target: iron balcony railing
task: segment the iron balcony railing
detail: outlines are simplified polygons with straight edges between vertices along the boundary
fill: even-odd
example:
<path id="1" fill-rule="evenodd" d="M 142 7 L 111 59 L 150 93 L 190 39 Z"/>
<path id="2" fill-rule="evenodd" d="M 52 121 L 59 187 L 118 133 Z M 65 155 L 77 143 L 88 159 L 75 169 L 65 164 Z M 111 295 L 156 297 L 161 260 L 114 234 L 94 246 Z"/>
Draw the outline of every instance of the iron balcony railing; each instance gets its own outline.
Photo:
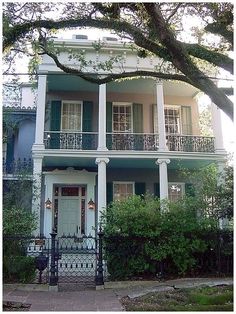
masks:
<path id="1" fill-rule="evenodd" d="M 3 175 L 11 174 L 15 175 L 22 174 L 32 174 L 33 172 L 33 163 L 31 158 L 25 158 L 21 159 L 21 158 L 10 160 L 3 158 Z"/>
<path id="2" fill-rule="evenodd" d="M 96 150 L 98 145 L 98 132 L 73 132 L 51 131 L 46 131 L 44 136 L 45 148 L 50 149 L 59 149 L 82 150 Z M 159 151 L 159 135 L 152 133 L 106 133 L 106 145 L 109 150 L 115 150 L 128 151 L 132 150 L 137 151 Z M 211 153 L 215 152 L 215 143 L 213 137 L 209 137 L 189 135 L 182 135 L 170 134 L 166 136 L 166 143 L 169 151 L 192 152 L 202 152 Z"/>
<path id="3" fill-rule="evenodd" d="M 44 138 L 45 148 L 48 149 L 61 149 L 82 150 L 96 150 L 98 145 L 98 133 L 94 132 L 73 132 L 51 131 L 46 131 L 48 132 L 44 132 Z"/>
<path id="4" fill-rule="evenodd" d="M 197 136 L 189 135 L 178 135 L 174 134 L 172 135 L 168 135 L 166 136 L 167 142 L 167 146 L 170 152 L 171 151 L 175 151 L 192 152 L 204 152 L 211 153 L 215 152 L 215 145 L 214 138 L 212 137 Z"/>

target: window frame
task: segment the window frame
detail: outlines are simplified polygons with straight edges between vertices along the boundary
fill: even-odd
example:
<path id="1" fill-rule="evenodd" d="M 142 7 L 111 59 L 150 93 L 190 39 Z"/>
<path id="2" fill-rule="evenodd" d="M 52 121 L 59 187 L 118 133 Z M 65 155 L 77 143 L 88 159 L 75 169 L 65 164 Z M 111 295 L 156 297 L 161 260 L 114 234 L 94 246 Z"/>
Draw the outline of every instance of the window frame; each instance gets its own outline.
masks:
<path id="1" fill-rule="evenodd" d="M 82 132 L 83 128 L 83 124 L 82 126 L 83 120 L 83 101 L 81 100 L 64 100 L 62 101 L 61 110 L 61 128 L 60 126 L 61 131 L 70 133 L 71 132 Z M 62 128 L 63 124 L 63 110 L 64 104 L 80 104 L 80 130 L 74 130 L 64 129 Z"/>
<path id="2" fill-rule="evenodd" d="M 171 202 L 172 200 L 171 201 L 170 196 L 169 189 L 171 185 L 180 185 L 181 187 L 181 196 L 178 200 L 183 198 L 183 197 L 185 194 L 185 183 L 183 182 L 168 182 L 168 198 Z"/>
<path id="3" fill-rule="evenodd" d="M 179 113 L 179 133 L 167 133 L 166 131 L 166 135 L 181 135 L 182 133 L 182 124 L 181 109 L 181 105 L 174 105 L 164 104 L 164 121 L 166 116 L 165 113 L 165 109 L 174 109 L 174 110 L 178 109 Z M 153 130 L 154 134 L 158 134 L 158 122 L 159 124 L 158 117 L 157 106 L 155 103 L 154 107 L 153 120 Z M 165 126 L 166 128 L 166 124 L 165 122 Z"/>
<path id="4" fill-rule="evenodd" d="M 129 133 L 127 134 L 133 133 L 133 104 L 128 102 L 112 102 L 112 133 L 117 133 L 125 134 Z M 131 127 L 130 131 L 123 131 L 125 132 L 119 131 L 115 131 L 114 128 L 114 106 L 119 106 L 130 107 L 130 111 L 131 119 L 130 123 Z"/>

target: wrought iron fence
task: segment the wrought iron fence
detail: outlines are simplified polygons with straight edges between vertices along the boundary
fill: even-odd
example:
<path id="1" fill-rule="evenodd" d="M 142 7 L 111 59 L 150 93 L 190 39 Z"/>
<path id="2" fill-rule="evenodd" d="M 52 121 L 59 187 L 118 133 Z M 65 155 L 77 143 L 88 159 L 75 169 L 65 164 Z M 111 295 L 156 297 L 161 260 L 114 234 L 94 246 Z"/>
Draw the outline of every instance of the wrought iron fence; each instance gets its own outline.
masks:
<path id="1" fill-rule="evenodd" d="M 9 174 L 15 174 L 13 175 L 19 174 L 23 174 L 21 173 L 28 174 L 32 174 L 33 172 L 33 163 L 31 158 L 25 158 L 21 159 L 21 158 L 10 160 L 3 158 L 3 173 L 4 175 Z"/>
<path id="2" fill-rule="evenodd" d="M 82 150 L 95 150 L 97 149 L 98 141 L 98 133 L 92 132 L 71 132 L 51 131 L 46 131 L 48 132 L 44 132 L 44 138 L 45 148 L 50 149 L 61 149 Z"/>
<path id="3" fill-rule="evenodd" d="M 148 151 L 157 151 L 159 146 L 159 138 L 158 134 L 154 134 L 132 133 L 107 133 L 106 138 L 107 144 L 107 148 L 110 150 L 129 150 Z"/>
<path id="4" fill-rule="evenodd" d="M 207 152 L 212 153 L 215 151 L 214 138 L 212 137 L 195 136 L 175 135 L 168 135 L 166 136 L 168 149 L 171 151 L 175 151 L 194 152 Z"/>

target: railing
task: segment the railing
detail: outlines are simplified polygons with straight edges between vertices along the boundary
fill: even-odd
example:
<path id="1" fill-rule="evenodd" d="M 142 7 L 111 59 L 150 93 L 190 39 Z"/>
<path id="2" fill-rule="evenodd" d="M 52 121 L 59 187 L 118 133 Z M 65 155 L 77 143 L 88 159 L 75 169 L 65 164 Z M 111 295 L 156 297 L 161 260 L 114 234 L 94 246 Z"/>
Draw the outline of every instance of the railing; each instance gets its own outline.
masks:
<path id="1" fill-rule="evenodd" d="M 73 132 L 51 131 L 47 131 L 44 136 L 45 148 L 54 149 L 88 150 L 96 150 L 98 145 L 98 133 L 92 132 Z M 109 150 L 134 151 L 158 151 L 159 147 L 159 135 L 152 133 L 106 133 L 106 145 Z M 166 141 L 169 151 L 194 152 L 204 152 L 211 153 L 215 152 L 214 137 L 208 137 L 189 135 L 178 135 L 174 134 L 166 136 Z"/>
<path id="2" fill-rule="evenodd" d="M 92 132 L 72 132 L 50 131 L 46 131 L 48 132 L 44 132 L 44 138 L 45 148 L 50 149 L 62 149 L 83 150 L 96 150 L 98 145 L 98 133 Z"/>
<path id="3" fill-rule="evenodd" d="M 17 175 L 18 174 L 32 174 L 33 172 L 33 163 L 31 158 L 27 159 L 26 158 L 22 159 L 18 158 L 19 159 L 14 159 L 11 161 L 9 161 L 4 158 L 3 159 L 3 173 L 4 175 L 9 174 Z"/>
<path id="4" fill-rule="evenodd" d="M 214 138 L 212 137 L 195 136 L 189 135 L 168 135 L 166 136 L 168 149 L 171 151 L 175 151 L 194 152 L 210 152 L 210 153 L 215 151 Z"/>
<path id="5" fill-rule="evenodd" d="M 107 143 L 107 148 L 110 150 L 128 150 L 149 151 L 157 151 L 159 146 L 159 138 L 158 134 L 148 133 L 145 134 L 141 133 L 107 133 L 106 137 Z"/>

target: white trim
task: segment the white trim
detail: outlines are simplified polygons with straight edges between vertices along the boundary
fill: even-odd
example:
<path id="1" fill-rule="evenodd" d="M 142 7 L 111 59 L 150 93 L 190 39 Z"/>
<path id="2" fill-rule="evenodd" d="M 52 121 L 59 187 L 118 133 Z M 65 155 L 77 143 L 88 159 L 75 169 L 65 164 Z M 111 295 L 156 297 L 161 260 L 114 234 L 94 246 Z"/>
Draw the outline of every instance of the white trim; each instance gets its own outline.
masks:
<path id="1" fill-rule="evenodd" d="M 80 130 L 77 130 L 78 132 L 82 132 L 83 128 L 83 124 L 82 126 L 83 120 L 83 101 L 81 100 L 62 100 L 61 103 L 62 103 L 61 108 L 61 116 L 60 127 L 60 131 L 67 132 L 77 131 L 75 130 L 67 130 L 69 129 L 62 130 L 62 126 L 63 110 L 63 105 L 66 104 L 70 103 L 75 104 L 80 104 L 81 112 L 81 114 L 80 119 L 81 117 L 80 126 L 81 126 Z"/>
<path id="2" fill-rule="evenodd" d="M 125 102 L 112 102 L 112 133 L 129 133 L 133 133 L 133 103 Z M 114 131 L 113 124 L 114 126 L 113 121 L 114 123 L 113 118 L 113 106 L 121 106 L 130 107 L 131 109 L 131 130 L 130 132 L 128 131 L 123 132 L 121 131 Z"/>

